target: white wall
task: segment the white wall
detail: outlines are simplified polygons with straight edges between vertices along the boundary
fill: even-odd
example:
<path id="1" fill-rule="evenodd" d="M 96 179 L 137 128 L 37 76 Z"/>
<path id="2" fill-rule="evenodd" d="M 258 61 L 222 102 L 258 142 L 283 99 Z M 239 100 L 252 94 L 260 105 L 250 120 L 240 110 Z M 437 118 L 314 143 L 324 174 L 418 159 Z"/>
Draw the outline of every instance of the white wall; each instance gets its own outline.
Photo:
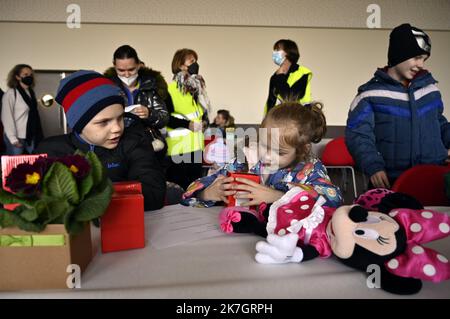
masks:
<path id="1" fill-rule="evenodd" d="M 366 28 L 367 8 L 370 4 L 377 4 L 381 11 L 381 27 L 391 29 L 403 21 L 408 21 L 428 30 L 450 30 L 450 0 L 301 0 L 169 0 L 165 1 L 159 0 L 0 0 L 0 21 L 57 22 L 65 22 L 67 18 L 66 7 L 73 3 L 80 6 L 82 23 L 111 23 L 204 25 L 251 26 L 323 27 L 330 28 Z"/>
<path id="2" fill-rule="evenodd" d="M 258 123 L 261 119 L 268 90 L 269 78 L 276 68 L 271 59 L 272 44 L 280 38 L 290 38 L 298 43 L 301 54 L 300 62 L 313 70 L 312 91 L 313 97 L 324 102 L 328 125 L 345 125 L 348 107 L 359 85 L 369 80 L 376 68 L 386 65 L 389 29 L 365 29 L 366 6 L 373 1 L 353 0 L 282 0 L 278 1 L 258 0 L 242 1 L 195 0 L 188 2 L 178 0 L 164 1 L 103 1 L 74 1 L 81 5 L 82 29 L 68 29 L 64 22 L 67 16 L 65 6 L 73 1 L 32 0 L 18 1 L 0 0 L 0 86 L 5 90 L 5 78 L 12 66 L 18 63 L 29 63 L 36 69 L 93 69 L 102 71 L 111 65 L 113 51 L 122 44 L 129 44 L 136 48 L 142 60 L 155 69 L 162 71 L 167 81 L 171 80 L 170 66 L 174 52 L 181 47 L 193 48 L 198 52 L 201 72 L 205 77 L 214 112 L 220 108 L 229 108 L 238 123 Z M 450 119 L 450 0 L 403 0 L 392 2 L 383 0 L 376 2 L 382 6 L 382 27 L 390 27 L 408 21 L 428 31 L 433 42 L 432 55 L 427 65 L 439 83 L 447 109 L 445 114 Z M 126 22 L 151 24 L 117 24 Z M 28 21 L 61 21 L 52 23 Z"/>

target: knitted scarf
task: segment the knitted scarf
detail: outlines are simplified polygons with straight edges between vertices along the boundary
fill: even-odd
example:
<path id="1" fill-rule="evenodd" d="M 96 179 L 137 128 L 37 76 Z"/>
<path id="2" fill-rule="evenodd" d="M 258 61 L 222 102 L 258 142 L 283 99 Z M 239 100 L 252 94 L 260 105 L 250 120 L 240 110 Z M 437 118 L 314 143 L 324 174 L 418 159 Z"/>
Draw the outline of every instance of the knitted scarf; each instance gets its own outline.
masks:
<path id="1" fill-rule="evenodd" d="M 36 147 L 43 138 L 43 135 L 40 118 L 38 110 L 37 101 L 34 92 L 30 86 L 29 90 L 30 94 L 29 96 L 19 84 L 16 88 L 29 108 L 26 132 L 26 143 L 30 146 L 34 140 L 34 146 Z"/>
<path id="2" fill-rule="evenodd" d="M 185 94 L 189 92 L 193 97 L 196 103 L 199 103 L 203 109 L 206 114 L 206 111 L 209 115 L 211 108 L 210 101 L 206 91 L 206 87 L 205 82 L 202 76 L 198 74 L 194 75 L 191 75 L 187 73 L 179 71 L 174 77 L 174 78 L 177 83 L 177 87 Z"/>

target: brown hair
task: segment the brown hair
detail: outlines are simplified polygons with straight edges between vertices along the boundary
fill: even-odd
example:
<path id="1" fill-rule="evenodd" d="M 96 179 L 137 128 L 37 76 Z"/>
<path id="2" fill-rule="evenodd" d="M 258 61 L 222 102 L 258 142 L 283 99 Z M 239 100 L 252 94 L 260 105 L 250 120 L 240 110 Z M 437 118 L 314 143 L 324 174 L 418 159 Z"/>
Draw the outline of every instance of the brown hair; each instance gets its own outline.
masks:
<path id="1" fill-rule="evenodd" d="M 235 128 L 235 121 L 234 117 L 230 115 L 228 119 L 226 124 L 226 128 Z"/>
<path id="2" fill-rule="evenodd" d="M 172 61 L 172 72 L 174 75 L 181 71 L 180 67 L 185 63 L 186 58 L 191 55 L 197 60 L 198 60 L 198 56 L 196 52 L 195 51 L 190 49 L 185 48 L 176 51 Z"/>
<path id="3" fill-rule="evenodd" d="M 17 64 L 12 68 L 8 74 L 7 81 L 7 86 L 10 88 L 14 88 L 18 87 L 19 83 L 19 80 L 17 80 L 16 76 L 20 76 L 21 71 L 25 68 L 28 68 L 32 70 L 33 71 L 32 67 L 26 64 Z"/>
<path id="4" fill-rule="evenodd" d="M 279 50 L 279 49 L 283 50 L 286 54 L 286 58 L 292 63 L 294 64 L 298 62 L 300 55 L 297 44 L 293 41 L 288 39 L 281 39 L 276 42 L 273 47 L 274 50 Z"/>
<path id="5" fill-rule="evenodd" d="M 318 143 L 322 139 L 326 132 L 326 118 L 322 111 L 323 104 L 319 102 L 313 102 L 308 105 L 302 105 L 297 102 L 292 102 L 288 101 L 281 104 L 271 109 L 262 122 L 262 127 L 272 126 L 280 128 L 280 144 L 288 145 L 296 149 L 296 160 L 299 162 L 305 161 L 311 158 L 311 148 L 310 143 Z"/>
<path id="6" fill-rule="evenodd" d="M 224 119 L 226 123 L 226 125 L 225 123 L 226 128 L 231 127 L 231 128 L 235 127 L 234 118 L 230 113 L 229 111 L 224 109 L 221 109 L 217 111 L 217 114 L 222 116 Z"/>

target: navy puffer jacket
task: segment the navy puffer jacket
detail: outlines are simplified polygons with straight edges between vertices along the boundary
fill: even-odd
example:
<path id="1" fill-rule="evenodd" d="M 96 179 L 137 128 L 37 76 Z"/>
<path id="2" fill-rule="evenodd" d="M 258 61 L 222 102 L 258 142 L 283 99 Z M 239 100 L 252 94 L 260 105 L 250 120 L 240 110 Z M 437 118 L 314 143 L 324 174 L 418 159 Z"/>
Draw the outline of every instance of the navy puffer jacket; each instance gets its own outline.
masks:
<path id="1" fill-rule="evenodd" d="M 385 69 L 378 69 L 372 79 L 358 89 L 358 94 L 352 102 L 348 117 L 346 131 L 346 144 L 360 169 L 369 176 L 379 171 L 385 170 L 390 178 L 395 179 L 405 170 L 417 164 L 443 164 L 447 157 L 447 150 L 450 146 L 450 126 L 447 120 L 443 115 L 443 104 L 437 82 L 428 71 L 423 71 L 414 78 L 408 88 L 388 75 Z"/>

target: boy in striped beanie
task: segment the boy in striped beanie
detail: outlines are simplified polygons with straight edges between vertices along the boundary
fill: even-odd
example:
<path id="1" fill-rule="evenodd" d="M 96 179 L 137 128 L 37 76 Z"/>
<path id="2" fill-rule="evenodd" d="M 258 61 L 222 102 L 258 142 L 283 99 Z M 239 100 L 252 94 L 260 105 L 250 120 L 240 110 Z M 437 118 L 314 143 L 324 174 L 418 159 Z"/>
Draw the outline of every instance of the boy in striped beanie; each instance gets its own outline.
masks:
<path id="1" fill-rule="evenodd" d="M 63 107 L 66 115 L 68 126 L 85 141 L 92 145 L 105 147 L 110 149 L 116 147 L 124 130 L 123 116 L 124 108 L 124 100 L 118 87 L 110 80 L 96 72 L 81 70 L 63 79 L 59 86 L 55 100 Z"/>
<path id="2" fill-rule="evenodd" d="M 151 210 L 159 209 L 163 206 L 166 190 L 166 183 L 163 171 L 154 153 L 150 139 L 146 136 L 141 121 L 133 121 L 131 126 L 124 128 L 124 100 L 119 89 L 113 82 L 97 72 L 81 70 L 63 79 L 60 83 L 55 100 L 64 108 L 68 125 L 73 130 L 69 134 L 47 138 L 39 144 L 36 153 L 46 153 L 50 156 L 57 157 L 72 154 L 77 150 L 84 152 L 94 151 L 106 169 L 108 176 L 113 182 L 126 181 L 141 181 L 144 198 L 144 210 Z"/>

